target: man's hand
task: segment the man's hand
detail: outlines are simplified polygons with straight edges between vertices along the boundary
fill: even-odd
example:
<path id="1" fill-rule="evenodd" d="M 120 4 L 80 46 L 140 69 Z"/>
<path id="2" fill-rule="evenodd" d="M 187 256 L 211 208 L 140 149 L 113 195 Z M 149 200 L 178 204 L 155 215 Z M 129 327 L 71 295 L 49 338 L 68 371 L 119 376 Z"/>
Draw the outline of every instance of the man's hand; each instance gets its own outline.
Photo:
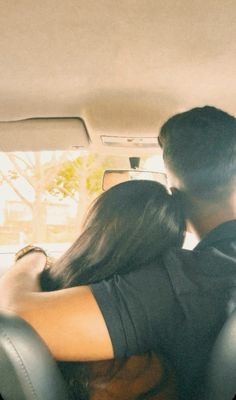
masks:
<path id="1" fill-rule="evenodd" d="M 113 350 L 109 334 L 104 319 L 93 295 L 89 287 L 79 287 L 51 292 L 40 292 L 39 280 L 39 276 L 43 269 L 47 258 L 42 253 L 30 253 L 17 262 L 0 280 L 0 309 L 13 311 L 27 321 L 38 333 L 46 343 L 55 358 L 62 360 L 72 360 L 74 361 L 108 359 L 113 357 Z"/>

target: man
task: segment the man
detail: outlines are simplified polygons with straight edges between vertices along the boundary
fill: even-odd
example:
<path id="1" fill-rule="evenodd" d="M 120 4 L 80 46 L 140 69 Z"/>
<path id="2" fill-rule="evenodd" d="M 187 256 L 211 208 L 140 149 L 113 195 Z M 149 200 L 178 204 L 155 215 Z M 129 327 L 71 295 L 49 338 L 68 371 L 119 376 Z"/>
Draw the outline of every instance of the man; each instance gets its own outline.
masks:
<path id="1" fill-rule="evenodd" d="M 231 293 L 235 285 L 236 273 L 236 122 L 235 118 L 213 107 L 205 107 L 191 110 L 173 117 L 162 126 L 159 138 L 171 185 L 180 190 L 188 224 L 202 239 L 194 251 L 172 249 L 153 265 L 147 265 L 138 271 L 87 287 L 80 287 L 48 293 L 40 293 L 37 279 L 45 264 L 44 254 L 31 253 L 18 262 L 2 279 L 0 285 L 0 307 L 14 311 L 27 320 L 41 335 L 56 358 L 67 360 L 86 360 L 105 359 L 140 353 L 153 349 L 167 358 L 176 369 L 179 385 L 180 399 L 197 399 L 204 379 L 205 369 L 214 340 L 232 308 Z"/>

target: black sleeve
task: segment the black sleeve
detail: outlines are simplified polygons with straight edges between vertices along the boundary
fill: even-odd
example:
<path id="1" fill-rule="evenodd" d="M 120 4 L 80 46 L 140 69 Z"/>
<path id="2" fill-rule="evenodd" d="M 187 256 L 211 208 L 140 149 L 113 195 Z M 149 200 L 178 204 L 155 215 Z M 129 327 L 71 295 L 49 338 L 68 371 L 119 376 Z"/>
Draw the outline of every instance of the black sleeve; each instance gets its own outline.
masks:
<path id="1" fill-rule="evenodd" d="M 175 307 L 174 294 L 168 274 L 161 265 L 151 265 L 126 275 L 116 276 L 110 280 L 91 285 L 91 288 L 104 317 L 112 341 L 114 353 L 117 358 L 143 353 L 151 349 L 161 348 L 165 347 L 165 342 L 170 340 L 174 329 L 173 324 L 175 317 Z"/>

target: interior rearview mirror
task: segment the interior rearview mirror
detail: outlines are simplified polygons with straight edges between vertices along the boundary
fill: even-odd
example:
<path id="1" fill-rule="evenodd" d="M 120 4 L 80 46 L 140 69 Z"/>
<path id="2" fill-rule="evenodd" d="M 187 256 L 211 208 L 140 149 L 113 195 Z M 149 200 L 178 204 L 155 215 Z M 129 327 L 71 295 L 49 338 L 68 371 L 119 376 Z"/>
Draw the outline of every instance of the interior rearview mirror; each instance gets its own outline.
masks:
<path id="1" fill-rule="evenodd" d="M 153 180 L 158 182 L 166 186 L 167 184 L 167 178 L 165 173 L 149 171 L 142 170 L 138 170 L 132 169 L 134 170 L 107 170 L 104 172 L 102 186 L 103 190 L 105 191 L 118 184 L 124 182 L 132 180 Z"/>

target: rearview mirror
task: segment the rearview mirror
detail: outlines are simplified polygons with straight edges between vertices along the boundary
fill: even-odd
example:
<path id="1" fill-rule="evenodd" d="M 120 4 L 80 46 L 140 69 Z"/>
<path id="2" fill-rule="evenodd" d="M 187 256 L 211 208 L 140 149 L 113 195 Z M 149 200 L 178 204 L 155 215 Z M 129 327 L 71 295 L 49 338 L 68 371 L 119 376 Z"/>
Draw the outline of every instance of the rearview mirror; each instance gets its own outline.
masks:
<path id="1" fill-rule="evenodd" d="M 167 181 L 166 174 L 164 173 L 149 171 L 140 170 L 136 170 L 132 169 L 134 170 L 107 170 L 104 172 L 102 186 L 103 190 L 105 191 L 118 184 L 124 182 L 132 180 L 153 180 L 158 182 L 166 186 L 167 185 Z"/>

